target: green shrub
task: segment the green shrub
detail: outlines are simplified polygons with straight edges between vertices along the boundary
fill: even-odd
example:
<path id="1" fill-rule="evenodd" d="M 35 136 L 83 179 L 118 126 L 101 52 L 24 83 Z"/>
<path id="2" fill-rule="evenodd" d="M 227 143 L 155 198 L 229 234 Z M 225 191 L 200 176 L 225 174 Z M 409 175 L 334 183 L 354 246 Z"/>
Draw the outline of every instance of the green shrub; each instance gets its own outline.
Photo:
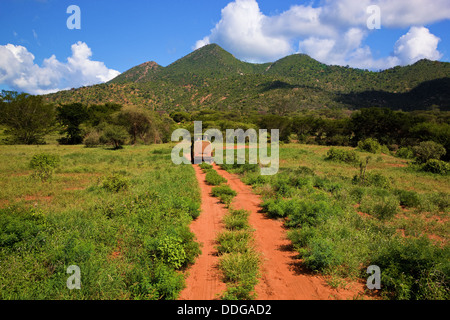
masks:
<path id="1" fill-rule="evenodd" d="M 306 267 L 318 271 L 325 271 L 328 267 L 336 266 L 342 264 L 343 259 L 338 253 L 336 249 L 336 245 L 331 239 L 318 237 L 312 237 L 308 242 L 307 246 L 299 250 L 301 256 Z"/>
<path id="2" fill-rule="evenodd" d="M 267 213 L 270 218 L 280 218 L 287 217 L 285 224 L 289 227 L 294 228 L 308 225 L 315 226 L 323 222 L 331 216 L 342 213 L 342 210 L 337 206 L 330 204 L 330 201 L 319 200 L 315 199 L 293 199 L 287 200 L 275 199 L 269 199 L 262 204 L 263 211 Z"/>
<path id="3" fill-rule="evenodd" d="M 419 207 L 421 203 L 421 200 L 417 192 L 413 191 L 401 190 L 399 190 L 398 189 L 393 192 L 399 197 L 400 203 L 400 205 L 407 207 Z"/>
<path id="4" fill-rule="evenodd" d="M 294 189 L 291 185 L 290 187 L 289 181 L 283 180 L 277 180 L 272 184 L 274 189 L 278 196 L 283 197 L 291 197 L 294 191 Z"/>
<path id="5" fill-rule="evenodd" d="M 219 264 L 220 268 L 223 272 L 225 282 L 230 282 L 238 284 L 240 286 L 251 290 L 258 281 L 257 277 L 259 273 L 260 258 L 258 254 L 253 251 L 247 251 L 243 253 L 237 252 L 224 254 L 221 258 Z"/>
<path id="6" fill-rule="evenodd" d="M 338 182 L 331 181 L 330 179 L 326 178 L 319 177 L 315 177 L 313 183 L 314 181 L 313 186 L 322 190 L 329 192 L 334 192 L 339 191 L 342 187 L 342 185 Z"/>
<path id="7" fill-rule="evenodd" d="M 370 195 L 372 196 L 365 196 L 361 202 L 360 211 L 373 215 L 379 219 L 387 219 L 391 218 L 396 215 L 399 211 L 400 202 L 398 198 L 390 195 L 382 197 L 376 196 Z"/>
<path id="8" fill-rule="evenodd" d="M 177 197 L 173 199 L 173 208 L 179 209 L 185 212 L 186 212 L 194 219 L 198 218 L 200 214 L 200 202 L 197 201 L 193 199 L 185 197 Z"/>
<path id="9" fill-rule="evenodd" d="M 427 196 L 428 200 L 430 200 L 432 204 L 436 206 L 439 211 L 444 212 L 449 210 L 450 208 L 450 195 L 449 193 L 439 192 L 435 192 L 437 193 L 432 193 Z"/>
<path id="10" fill-rule="evenodd" d="M 209 170 L 213 169 L 213 166 L 210 164 L 204 162 L 199 165 L 199 166 L 202 170 L 203 172 L 207 172 Z"/>
<path id="11" fill-rule="evenodd" d="M 237 159 L 235 156 L 235 162 L 232 164 L 228 164 L 224 163 L 219 165 L 221 168 L 227 171 L 236 173 L 241 174 L 243 174 L 249 172 L 259 172 L 259 165 L 257 164 L 251 164 L 247 163 L 243 164 L 239 164 L 237 163 Z"/>
<path id="12" fill-rule="evenodd" d="M 304 166 L 299 166 L 301 167 L 293 168 L 283 168 L 279 169 L 284 171 L 282 172 L 286 172 L 286 173 L 295 177 L 302 176 L 315 176 L 315 174 L 313 170 L 308 167 Z"/>
<path id="13" fill-rule="evenodd" d="M 159 299 L 176 300 L 184 286 L 184 276 L 175 270 L 170 266 L 166 265 L 160 261 L 152 262 L 147 265 L 140 265 L 127 272 L 126 284 L 128 289 L 136 299 L 150 299 L 155 300 Z"/>
<path id="14" fill-rule="evenodd" d="M 296 179 L 295 177 L 291 183 L 296 187 L 300 189 L 312 189 L 314 185 L 314 182 L 313 178 L 309 177 L 297 177 Z"/>
<path id="15" fill-rule="evenodd" d="M 86 135 L 83 140 L 83 144 L 88 148 L 94 148 L 100 146 L 102 143 L 100 141 L 101 134 L 97 131 L 95 130 L 93 130 L 86 134 Z"/>
<path id="16" fill-rule="evenodd" d="M 358 142 L 358 148 L 359 150 L 376 154 L 377 153 L 381 153 L 382 149 L 382 147 L 379 142 L 376 139 L 370 138 Z"/>
<path id="17" fill-rule="evenodd" d="M 224 178 L 214 170 L 211 170 L 207 171 L 205 179 L 208 184 L 210 185 L 217 186 L 227 182 L 228 181 Z"/>
<path id="18" fill-rule="evenodd" d="M 354 184 L 360 184 L 364 186 L 372 186 L 380 188 L 389 189 L 391 186 L 391 180 L 379 173 L 370 172 L 366 174 L 362 178 L 361 175 L 355 175 L 352 180 L 353 185 Z"/>
<path id="19" fill-rule="evenodd" d="M 262 207 L 264 212 L 271 218 L 281 218 L 286 216 L 285 209 L 284 201 L 283 201 L 279 199 L 269 199 L 262 203 Z"/>
<path id="20" fill-rule="evenodd" d="M 400 158 L 407 159 L 413 159 L 414 157 L 414 151 L 409 147 L 402 147 L 401 149 L 400 147 L 396 153 L 396 156 Z"/>
<path id="21" fill-rule="evenodd" d="M 228 214 L 223 218 L 224 223 L 227 229 L 230 230 L 241 230 L 248 229 L 249 227 L 248 218 L 250 214 L 248 211 L 244 210 L 229 210 Z"/>
<path id="22" fill-rule="evenodd" d="M 256 186 L 257 185 L 263 185 L 269 182 L 270 180 L 271 179 L 267 176 L 263 176 L 258 173 L 248 173 L 243 179 L 244 182 L 248 185 Z"/>
<path id="23" fill-rule="evenodd" d="M 422 170 L 426 172 L 430 172 L 436 174 L 446 175 L 450 173 L 450 163 L 443 161 L 434 159 L 430 159 L 422 166 Z"/>
<path id="24" fill-rule="evenodd" d="M 422 164 L 425 163 L 430 160 L 440 160 L 442 156 L 446 155 L 446 151 L 445 149 L 442 145 L 437 143 L 433 141 L 424 141 L 426 142 L 422 142 L 417 146 L 413 147 L 414 154 L 416 158 L 417 162 Z"/>
<path id="25" fill-rule="evenodd" d="M 128 179 L 123 176 L 119 174 L 112 174 L 104 179 L 101 186 L 104 189 L 110 192 L 114 192 L 116 193 L 122 191 L 126 191 L 130 187 L 130 183 Z"/>
<path id="26" fill-rule="evenodd" d="M 342 213 L 342 211 L 340 207 L 327 201 L 311 199 L 295 199 L 286 201 L 285 212 L 288 218 L 286 222 L 286 226 L 293 228 L 301 227 L 309 225 L 312 226 L 316 226 L 326 221 L 330 217 L 334 215 L 338 215 Z"/>
<path id="27" fill-rule="evenodd" d="M 359 163 L 360 160 L 358 155 L 357 155 L 355 151 L 349 151 L 333 148 L 331 148 L 327 153 L 325 160 L 341 162 L 352 164 Z"/>
<path id="28" fill-rule="evenodd" d="M 34 208 L 28 209 L 10 208 L 0 209 L 0 249 L 23 251 L 40 249 L 42 245 L 44 245 L 47 237 L 46 230 L 47 225 L 46 224 L 47 220 L 45 215 L 38 209 Z"/>
<path id="29" fill-rule="evenodd" d="M 349 193 L 352 198 L 356 203 L 360 203 L 364 196 L 367 192 L 366 188 L 358 186 L 352 188 Z"/>
<path id="30" fill-rule="evenodd" d="M 184 265 L 187 259 L 186 253 L 184 249 L 183 242 L 179 237 L 170 235 L 165 236 L 153 237 L 146 240 L 145 244 L 147 248 L 154 258 L 159 259 L 165 264 L 169 265 L 176 269 L 177 269 Z"/>
<path id="31" fill-rule="evenodd" d="M 220 201 L 228 206 L 230 205 L 233 199 L 237 194 L 236 192 L 227 185 L 220 185 L 222 186 L 213 187 L 212 190 L 212 195 L 220 199 Z"/>
<path id="32" fill-rule="evenodd" d="M 56 155 L 53 155 L 45 153 L 40 153 L 42 154 L 37 154 L 33 156 L 29 164 L 29 168 L 34 169 L 34 171 L 31 177 L 39 179 L 43 181 L 48 180 L 52 176 L 55 169 L 60 163 L 60 157 Z"/>
<path id="33" fill-rule="evenodd" d="M 306 247 L 310 239 L 311 239 L 317 235 L 317 228 L 306 225 L 305 227 L 292 229 L 288 231 L 287 236 L 294 246 L 294 247 L 299 248 Z"/>
<path id="34" fill-rule="evenodd" d="M 424 237 L 418 239 L 412 238 L 393 238 L 382 246 L 381 246 L 369 263 L 381 267 L 381 284 L 387 297 L 398 300 L 432 300 L 439 299 L 448 300 L 450 297 L 449 277 L 450 263 L 450 250 L 447 248 L 441 248 L 432 244 L 428 238 Z"/>
<path id="35" fill-rule="evenodd" d="M 245 283 L 233 284 L 235 283 L 227 285 L 227 288 L 222 297 L 222 300 L 230 301 L 233 300 L 237 301 L 252 300 L 255 298 L 255 294 L 252 292 L 254 289 L 254 285 L 258 282 L 254 280 Z"/>
<path id="36" fill-rule="evenodd" d="M 390 188 L 391 184 L 390 179 L 384 176 L 380 173 L 369 172 L 366 176 L 366 180 L 369 185 L 377 187 L 386 189 Z"/>
<path id="37" fill-rule="evenodd" d="M 218 243 L 217 250 L 219 254 L 232 253 L 243 253 L 251 250 L 250 244 L 250 240 L 253 234 L 247 230 L 243 230 L 231 231 L 227 230 L 219 234 L 217 238 Z"/>

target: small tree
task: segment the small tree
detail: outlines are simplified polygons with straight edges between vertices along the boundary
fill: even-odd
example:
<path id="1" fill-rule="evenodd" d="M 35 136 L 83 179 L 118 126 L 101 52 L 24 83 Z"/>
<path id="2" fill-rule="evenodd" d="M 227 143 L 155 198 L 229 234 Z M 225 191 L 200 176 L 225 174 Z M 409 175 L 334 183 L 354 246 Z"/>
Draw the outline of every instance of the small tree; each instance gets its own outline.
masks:
<path id="1" fill-rule="evenodd" d="M 149 113 L 145 110 L 141 110 L 136 108 L 131 108 L 129 107 L 123 110 L 122 110 L 118 117 L 118 119 L 122 125 L 126 128 L 128 132 L 131 137 L 131 144 L 136 144 L 138 138 L 142 140 L 150 140 L 154 134 L 155 129 L 153 123 L 152 119 Z"/>
<path id="2" fill-rule="evenodd" d="M 359 150 L 368 152 L 376 154 L 376 153 L 380 153 L 382 149 L 382 147 L 379 142 L 375 139 L 371 138 L 367 138 L 367 139 L 358 142 L 358 148 Z"/>
<path id="3" fill-rule="evenodd" d="M 426 163 L 427 161 L 432 159 L 439 160 L 446 154 L 446 150 L 445 149 L 442 145 L 437 143 L 433 141 L 425 141 L 427 142 L 422 142 L 417 146 L 413 147 L 414 154 L 418 163 Z"/>
<path id="4" fill-rule="evenodd" d="M 103 129 L 103 133 L 100 138 L 100 142 L 104 144 L 111 144 L 115 150 L 120 149 L 121 149 L 126 142 L 129 138 L 129 136 L 125 128 L 121 126 L 108 124 L 109 125 L 105 125 Z"/>
<path id="5" fill-rule="evenodd" d="M 5 133 L 10 135 L 13 143 L 24 144 L 40 144 L 44 143 L 44 136 L 55 129 L 55 109 L 53 105 L 44 103 L 42 97 L 38 96 L 32 96 L 25 93 L 20 94 L 13 92 L 2 91 L 0 102 L 0 123 L 7 127 Z"/>
<path id="6" fill-rule="evenodd" d="M 62 144 L 67 144 L 71 145 L 80 144 L 83 140 L 81 133 L 80 125 L 88 120 L 88 111 L 86 106 L 80 103 L 72 103 L 74 104 L 62 105 L 57 108 L 58 115 L 58 119 L 65 128 L 61 133 L 66 133 L 67 137 L 61 139 L 58 141 Z"/>

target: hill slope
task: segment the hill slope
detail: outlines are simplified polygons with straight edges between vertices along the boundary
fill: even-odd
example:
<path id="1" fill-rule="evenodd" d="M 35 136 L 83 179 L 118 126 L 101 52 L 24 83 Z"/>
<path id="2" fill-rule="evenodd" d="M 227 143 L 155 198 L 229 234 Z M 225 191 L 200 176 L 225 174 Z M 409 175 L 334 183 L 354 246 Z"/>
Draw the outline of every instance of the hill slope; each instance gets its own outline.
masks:
<path id="1" fill-rule="evenodd" d="M 166 67 L 162 67 L 155 62 L 144 63 L 127 71 L 105 84 L 59 92 L 46 96 L 47 100 L 58 103 L 79 102 L 93 104 L 97 103 L 114 102 L 126 105 L 141 105 L 156 110 L 170 111 L 175 110 L 194 110 L 206 108 L 222 110 L 232 110 L 270 112 L 277 112 L 276 108 L 282 103 L 288 102 L 292 107 L 290 111 L 298 111 L 304 109 L 331 107 L 352 109 L 370 106 L 386 107 L 405 110 L 426 109 L 436 104 L 443 110 L 450 110 L 450 63 L 422 60 L 410 66 L 397 67 L 379 72 L 323 64 L 303 54 L 290 55 L 273 63 L 255 64 L 240 61 L 216 44 L 211 44 L 197 50 Z"/>

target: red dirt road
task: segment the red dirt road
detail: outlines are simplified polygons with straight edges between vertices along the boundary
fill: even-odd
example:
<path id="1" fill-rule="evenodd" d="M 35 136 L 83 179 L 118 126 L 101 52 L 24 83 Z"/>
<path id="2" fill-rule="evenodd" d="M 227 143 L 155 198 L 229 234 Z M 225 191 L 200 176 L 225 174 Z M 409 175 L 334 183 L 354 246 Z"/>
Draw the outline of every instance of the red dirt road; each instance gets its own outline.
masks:
<path id="1" fill-rule="evenodd" d="M 302 268 L 301 260 L 296 258 L 297 254 L 291 248 L 282 221 L 270 219 L 260 212 L 261 198 L 252 192 L 251 187 L 246 185 L 235 175 L 227 172 L 214 164 L 214 169 L 221 175 L 227 179 L 230 187 L 238 193 L 232 204 L 233 209 L 244 209 L 250 212 L 249 222 L 254 231 L 256 250 L 262 254 L 261 278 L 255 289 L 257 299 L 264 300 L 332 300 L 336 299 L 343 300 L 361 297 L 366 286 L 362 283 L 350 283 L 346 289 L 334 289 L 327 285 L 323 277 L 311 273 Z M 198 219 L 192 222 L 190 228 L 202 245 L 202 253 L 187 272 L 186 287 L 180 294 L 180 300 L 209 300 L 218 299 L 221 293 L 226 289 L 226 285 L 222 282 L 215 248 L 217 233 L 223 229 L 222 219 L 227 210 L 218 200 L 210 195 L 212 187 L 206 184 L 205 175 L 197 165 L 193 165 L 201 190 L 202 201 L 201 214 Z"/>
<path id="2" fill-rule="evenodd" d="M 217 198 L 215 198 L 210 195 L 212 187 L 206 184 L 205 179 L 205 175 L 198 165 L 194 165 L 195 172 L 201 189 L 201 215 L 189 225 L 191 230 L 196 236 L 197 240 L 201 245 L 201 254 L 196 260 L 193 266 L 188 269 L 188 276 L 186 280 L 186 288 L 181 292 L 179 300 L 215 300 L 226 289 L 226 285 L 221 281 L 221 274 L 218 268 L 218 258 L 214 247 L 216 244 L 215 240 L 218 232 L 223 228 L 222 217 L 227 211 L 225 207 L 219 203 Z"/>
<path id="3" fill-rule="evenodd" d="M 362 283 L 353 283 L 348 291 L 343 289 L 337 290 L 332 288 L 326 284 L 323 278 L 309 273 L 302 269 L 301 261 L 295 258 L 297 253 L 290 249 L 290 242 L 286 236 L 286 232 L 281 221 L 270 219 L 260 212 L 261 198 L 253 193 L 251 187 L 246 185 L 235 175 L 229 173 L 214 164 L 214 169 L 228 180 L 229 186 L 238 193 L 232 204 L 233 209 L 244 209 L 250 211 L 249 223 L 255 230 L 254 234 L 257 250 L 262 254 L 263 260 L 261 271 L 262 276 L 256 288 L 257 299 L 266 300 L 311 300 L 354 299 L 359 293 L 365 291 Z"/>

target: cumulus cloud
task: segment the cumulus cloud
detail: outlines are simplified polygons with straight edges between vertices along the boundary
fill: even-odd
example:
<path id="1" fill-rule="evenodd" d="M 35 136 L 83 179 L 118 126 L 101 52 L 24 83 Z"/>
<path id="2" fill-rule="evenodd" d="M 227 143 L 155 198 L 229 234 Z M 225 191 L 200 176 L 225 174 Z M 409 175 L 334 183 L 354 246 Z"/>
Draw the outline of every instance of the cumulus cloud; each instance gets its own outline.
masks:
<path id="1" fill-rule="evenodd" d="M 396 42 L 394 54 L 400 59 L 403 64 L 408 64 L 422 59 L 439 60 L 443 55 L 437 49 L 440 39 L 434 35 L 430 33 L 429 29 L 422 27 L 412 27 L 407 34 L 404 35 Z"/>
<path id="2" fill-rule="evenodd" d="M 241 59 L 253 62 L 258 62 L 264 60 L 272 60 L 284 55 L 289 54 L 293 49 L 287 39 L 281 35 L 272 36 L 263 30 L 266 23 L 267 17 L 261 13 L 258 3 L 254 0 L 237 0 L 228 4 L 222 11 L 222 18 L 212 31 L 210 35 L 197 42 L 196 49 L 208 43 L 218 43 Z"/>
<path id="3" fill-rule="evenodd" d="M 0 47 L 0 84 L 4 84 L 16 90 L 23 91 L 33 94 L 44 94 L 74 87 L 97 84 L 109 81 L 120 74 L 118 71 L 107 68 L 103 62 L 95 61 L 91 60 L 92 52 L 85 42 L 79 42 L 72 45 L 72 56 L 67 58 L 67 62 L 59 62 L 54 54 L 49 58 L 44 60 L 41 67 L 34 63 L 35 57 L 23 46 L 8 44 Z"/>
<path id="4" fill-rule="evenodd" d="M 381 8 L 382 14 L 383 24 L 387 27 L 391 28 L 396 27 L 407 27 L 415 25 L 425 25 L 438 22 L 446 19 L 450 19 L 450 8 L 448 0 L 435 0 L 431 1 L 427 0 L 400 0 L 395 1 L 387 0 L 373 1 L 373 4 L 377 4 Z"/>
<path id="5" fill-rule="evenodd" d="M 256 0 L 235 0 L 227 5 L 222 11 L 221 19 L 210 34 L 196 43 L 195 49 L 210 43 L 217 43 L 235 55 L 239 59 L 252 62 L 269 62 L 297 52 L 305 53 L 324 63 L 371 69 L 385 69 L 396 65 L 413 63 L 422 58 L 436 60 L 442 57 L 437 47 L 440 40 L 423 25 L 450 18 L 450 7 L 447 0 L 428 1 L 424 0 L 322 0 L 319 6 L 307 5 L 293 5 L 287 10 L 277 15 L 267 16 L 262 13 Z M 380 6 L 382 28 L 399 28 L 410 27 L 409 32 L 399 39 L 393 46 L 393 54 L 386 57 L 375 59 L 369 46 L 364 43 L 372 31 L 367 28 L 367 21 L 370 16 L 366 9 L 372 5 Z"/>
<path id="6" fill-rule="evenodd" d="M 450 8 L 448 0 L 435 0 L 431 1 L 427 0 L 348 0 L 323 0 L 321 19 L 325 23 L 342 26 L 366 26 L 367 14 L 366 9 L 373 4 L 377 6 L 381 9 L 383 26 L 387 28 L 394 28 L 398 27 L 403 28 L 415 25 L 424 25 L 444 20 L 450 18 Z"/>

